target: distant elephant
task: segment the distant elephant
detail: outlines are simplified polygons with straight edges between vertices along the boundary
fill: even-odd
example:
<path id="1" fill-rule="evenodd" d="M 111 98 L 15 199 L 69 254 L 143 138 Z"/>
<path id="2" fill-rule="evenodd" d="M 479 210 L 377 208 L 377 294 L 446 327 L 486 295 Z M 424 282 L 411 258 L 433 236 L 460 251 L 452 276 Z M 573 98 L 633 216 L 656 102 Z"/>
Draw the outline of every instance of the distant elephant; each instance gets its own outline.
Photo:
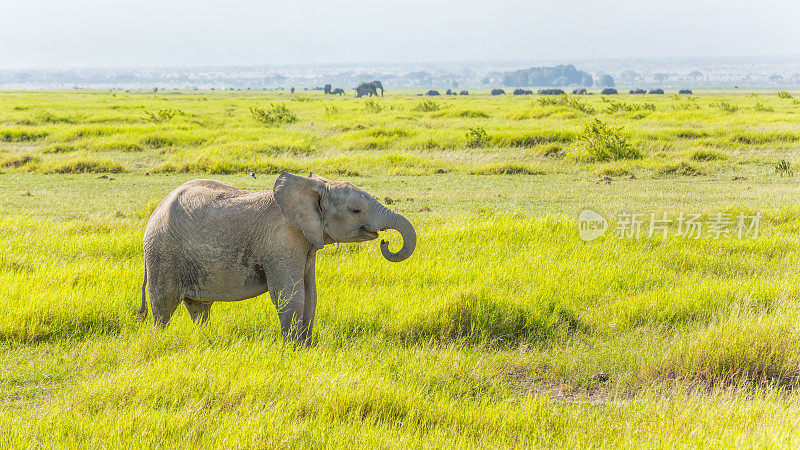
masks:
<path id="1" fill-rule="evenodd" d="M 331 93 L 331 94 L 336 95 L 342 95 L 346 92 L 341 88 L 335 88 Z"/>
<path id="2" fill-rule="evenodd" d="M 439 91 L 435 90 L 430 90 L 425 94 L 428 96 L 438 96 L 440 95 Z"/>
<path id="3" fill-rule="evenodd" d="M 491 95 L 495 95 L 493 96 L 500 95 L 504 95 L 505 93 L 506 92 L 502 89 L 496 88 L 491 90 Z"/>
<path id="4" fill-rule="evenodd" d="M 518 88 L 513 91 L 513 95 L 531 95 L 533 94 L 532 90 Z"/>
<path id="5" fill-rule="evenodd" d="M 618 94 L 618 91 L 614 88 L 604 88 L 601 92 L 602 95 L 614 95 Z"/>
<path id="6" fill-rule="evenodd" d="M 356 97 L 358 98 L 368 94 L 370 97 L 374 95 L 377 96 L 377 89 L 381 89 L 381 96 L 383 96 L 383 87 L 380 81 L 374 81 L 367 83 L 361 83 L 356 86 Z"/>
<path id="7" fill-rule="evenodd" d="M 629 94 L 635 94 L 637 95 L 642 94 L 646 94 L 646 90 L 640 88 L 636 88 L 638 89 L 629 90 Z"/>
<path id="8" fill-rule="evenodd" d="M 577 88 L 572 91 L 573 95 L 587 95 L 587 89 L 583 88 Z"/>
<path id="9" fill-rule="evenodd" d="M 693 93 L 691 89 L 681 89 L 679 92 L 679 94 L 687 94 L 691 95 Z"/>
<path id="10" fill-rule="evenodd" d="M 649 94 L 662 95 L 664 94 L 664 90 L 660 88 L 656 88 L 654 89 L 650 89 L 648 93 Z"/>
<path id="11" fill-rule="evenodd" d="M 165 327 L 182 301 L 193 320 L 203 322 L 208 318 L 213 302 L 244 300 L 268 292 L 278 311 L 282 334 L 308 344 L 311 338 L 316 305 L 315 255 L 326 244 L 345 242 L 361 242 L 377 239 L 379 230 L 398 229 L 403 239 L 403 247 L 396 254 L 390 251 L 386 242 L 381 240 L 381 252 L 386 259 L 393 262 L 403 261 L 413 253 L 416 245 L 415 229 L 405 217 L 388 209 L 363 190 L 347 182 L 334 182 L 313 174 L 303 177 L 284 172 L 277 178 L 272 191 L 256 192 L 241 190 L 213 180 L 196 180 L 185 183 L 168 194 L 151 215 L 144 233 L 144 275 L 139 315 L 147 317 L 146 289 L 148 294 L 155 324 Z"/>
<path id="12" fill-rule="evenodd" d="M 325 84 L 323 88 L 324 94 L 332 94 L 332 88 L 331 84 Z"/>
<path id="13" fill-rule="evenodd" d="M 467 90 L 463 90 L 459 92 L 459 95 L 469 95 L 469 92 Z"/>

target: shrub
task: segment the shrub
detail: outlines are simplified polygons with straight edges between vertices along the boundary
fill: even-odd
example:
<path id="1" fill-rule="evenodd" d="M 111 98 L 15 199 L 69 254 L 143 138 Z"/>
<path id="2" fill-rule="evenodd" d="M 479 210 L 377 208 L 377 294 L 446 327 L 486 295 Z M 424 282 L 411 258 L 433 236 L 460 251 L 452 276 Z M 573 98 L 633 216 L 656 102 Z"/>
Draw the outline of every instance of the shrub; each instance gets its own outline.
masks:
<path id="1" fill-rule="evenodd" d="M 774 112 L 774 108 L 770 106 L 764 106 L 764 105 L 760 103 L 756 103 L 754 106 L 754 110 L 760 112 Z"/>
<path id="2" fill-rule="evenodd" d="M 325 105 L 325 114 L 329 115 L 338 114 L 339 112 L 339 110 L 337 106 L 335 105 L 330 105 L 332 106 Z"/>
<path id="3" fill-rule="evenodd" d="M 791 165 L 788 161 L 784 160 L 780 160 L 775 166 L 775 172 L 782 176 L 785 174 L 788 176 L 793 176 L 793 170 Z"/>
<path id="4" fill-rule="evenodd" d="M 787 91 L 778 91 L 777 96 L 782 99 L 789 99 L 793 98 L 791 94 Z"/>
<path id="5" fill-rule="evenodd" d="M 538 99 L 540 106 L 562 106 L 588 114 L 593 114 L 596 112 L 594 108 L 579 100 L 565 95 L 559 95 L 558 98 L 541 97 Z"/>
<path id="6" fill-rule="evenodd" d="M 413 107 L 412 108 L 413 111 L 424 112 L 431 112 L 436 111 L 440 109 L 440 105 L 435 102 L 431 100 L 424 100 Z"/>
<path id="7" fill-rule="evenodd" d="M 456 113 L 455 114 L 456 117 L 469 118 L 489 118 L 490 116 L 486 113 L 482 111 L 470 110 L 463 110 Z"/>
<path id="8" fill-rule="evenodd" d="M 383 109 L 383 107 L 376 101 L 369 99 L 364 102 L 364 104 L 366 112 L 373 113 L 380 113 Z"/>
<path id="9" fill-rule="evenodd" d="M 155 123 L 159 123 L 168 121 L 177 115 L 185 114 L 181 111 L 176 109 L 162 109 L 154 113 L 145 110 L 146 115 L 145 120 Z"/>
<path id="10" fill-rule="evenodd" d="M 596 161 L 602 161 L 622 159 L 636 159 L 642 156 L 640 151 L 632 145 L 622 133 L 622 127 L 609 124 L 598 119 L 594 119 L 586 125 L 583 131 L 578 137 L 578 142 L 588 154 L 588 159 Z"/>
<path id="11" fill-rule="evenodd" d="M 732 105 L 729 103 L 725 101 L 721 101 L 719 102 L 711 103 L 709 106 L 717 108 L 725 112 L 729 113 L 733 113 L 739 110 L 739 107 Z"/>
<path id="12" fill-rule="evenodd" d="M 655 105 L 650 103 L 638 104 L 629 104 L 622 102 L 608 101 L 609 105 L 606 109 L 605 113 L 611 114 L 617 112 L 629 112 L 647 110 L 651 111 L 655 111 L 656 109 Z"/>
<path id="13" fill-rule="evenodd" d="M 486 145 L 489 139 L 488 134 L 484 128 L 480 127 L 469 127 L 466 132 L 465 135 L 467 139 L 467 145 L 470 147 L 481 147 Z"/>
<path id="14" fill-rule="evenodd" d="M 293 123 L 298 120 L 296 115 L 291 112 L 285 104 L 281 103 L 279 104 L 271 104 L 269 108 L 265 109 L 257 107 L 251 107 L 250 111 L 253 118 L 258 121 L 268 125 L 278 125 L 282 123 Z"/>

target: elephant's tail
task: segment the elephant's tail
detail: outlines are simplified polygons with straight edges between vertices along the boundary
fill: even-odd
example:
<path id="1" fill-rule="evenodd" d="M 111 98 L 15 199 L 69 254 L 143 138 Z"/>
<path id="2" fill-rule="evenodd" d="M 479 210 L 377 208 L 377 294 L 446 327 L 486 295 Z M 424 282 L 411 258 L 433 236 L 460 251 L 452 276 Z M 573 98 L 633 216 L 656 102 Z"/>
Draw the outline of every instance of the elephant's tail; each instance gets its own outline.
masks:
<path id="1" fill-rule="evenodd" d="M 140 307 L 138 311 L 138 315 L 144 320 L 147 316 L 148 311 L 147 307 L 146 296 L 147 274 L 146 263 L 144 267 L 144 272 L 142 285 L 141 292 L 141 302 Z"/>

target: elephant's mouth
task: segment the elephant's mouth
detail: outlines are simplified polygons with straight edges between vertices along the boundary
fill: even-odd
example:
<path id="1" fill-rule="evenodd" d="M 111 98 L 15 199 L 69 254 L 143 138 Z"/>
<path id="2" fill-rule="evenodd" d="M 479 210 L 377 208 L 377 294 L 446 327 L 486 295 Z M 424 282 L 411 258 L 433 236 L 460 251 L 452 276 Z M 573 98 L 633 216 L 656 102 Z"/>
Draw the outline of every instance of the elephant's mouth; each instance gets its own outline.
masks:
<path id="1" fill-rule="evenodd" d="M 362 235 L 366 237 L 366 240 L 373 240 L 378 238 L 378 233 L 376 232 L 365 230 L 364 230 L 362 234 Z"/>

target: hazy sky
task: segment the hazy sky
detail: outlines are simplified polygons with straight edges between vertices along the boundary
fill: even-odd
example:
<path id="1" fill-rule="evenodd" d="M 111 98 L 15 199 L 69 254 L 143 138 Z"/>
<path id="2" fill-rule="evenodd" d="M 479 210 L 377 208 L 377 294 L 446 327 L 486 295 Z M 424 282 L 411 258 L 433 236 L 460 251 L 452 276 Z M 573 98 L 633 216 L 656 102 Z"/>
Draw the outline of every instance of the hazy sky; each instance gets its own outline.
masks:
<path id="1" fill-rule="evenodd" d="M 488 1 L 465 0 L 449 2 L 432 0 L 358 1 L 289 0 L 278 2 L 263 1 L 161 0 L 0 0 L 0 68 L 40 67 L 183 66 L 190 65 L 357 62 L 414 62 L 560 59 L 647 56 L 748 56 L 800 54 L 800 0 L 677 0 L 647 1 L 631 0 L 529 1 L 500 0 Z"/>

